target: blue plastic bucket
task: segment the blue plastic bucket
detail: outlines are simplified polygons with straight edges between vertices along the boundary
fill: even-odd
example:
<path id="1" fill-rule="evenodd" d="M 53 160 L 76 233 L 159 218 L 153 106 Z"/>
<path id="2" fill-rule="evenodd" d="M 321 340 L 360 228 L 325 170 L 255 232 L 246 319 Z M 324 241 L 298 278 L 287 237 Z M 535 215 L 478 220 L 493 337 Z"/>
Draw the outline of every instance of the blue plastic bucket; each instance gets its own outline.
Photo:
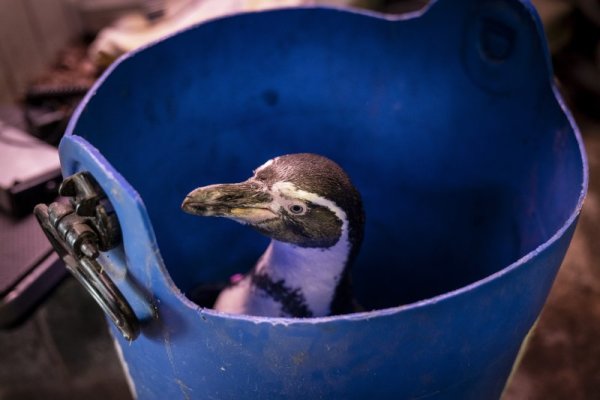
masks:
<path id="1" fill-rule="evenodd" d="M 123 233 L 123 245 L 105 256 L 106 270 L 124 293 L 143 325 L 139 338 L 130 343 L 115 334 L 138 399 L 209 398 L 437 398 L 488 399 L 500 396 L 521 344 L 539 314 L 571 238 L 587 187 L 587 167 L 580 137 L 553 83 L 549 58 L 540 22 L 529 2 L 512 1 L 440 0 L 421 13 L 400 17 L 334 9 L 302 8 L 238 15 L 201 24 L 122 58 L 107 71 L 79 108 L 59 148 L 65 177 L 85 169 L 95 177 L 115 207 Z M 181 199 L 195 186 L 242 180 L 267 159 L 291 152 L 314 152 L 330 157 L 345 168 L 363 195 L 367 217 L 365 240 L 353 274 L 356 297 L 368 312 L 324 318 L 288 319 L 225 315 L 192 303 L 185 295 L 200 283 L 224 281 L 234 273 L 249 270 L 268 242 L 253 231 L 227 220 L 197 218 L 180 212 Z"/>

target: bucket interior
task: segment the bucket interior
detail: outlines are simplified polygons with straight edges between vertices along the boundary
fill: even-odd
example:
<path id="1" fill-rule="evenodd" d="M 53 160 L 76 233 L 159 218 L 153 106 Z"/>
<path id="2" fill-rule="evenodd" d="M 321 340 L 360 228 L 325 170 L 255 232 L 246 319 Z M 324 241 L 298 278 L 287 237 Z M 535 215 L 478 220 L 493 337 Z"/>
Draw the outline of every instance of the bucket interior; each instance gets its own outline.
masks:
<path id="1" fill-rule="evenodd" d="M 551 90 L 542 49 L 534 45 L 529 70 L 522 71 L 524 84 L 504 94 L 485 90 L 473 81 L 464 67 L 459 28 L 448 27 L 448 32 L 419 35 L 417 21 L 394 22 L 329 10 L 300 10 L 239 16 L 205 24 L 150 47 L 122 61 L 106 78 L 82 112 L 72 132 L 89 140 L 140 194 L 147 208 L 165 265 L 175 283 L 185 294 L 201 283 L 224 282 L 233 274 L 251 269 L 269 241 L 250 229 L 227 219 L 193 217 L 179 209 L 185 195 L 197 186 L 246 180 L 267 159 L 288 153 L 311 152 L 322 154 L 341 164 L 363 196 L 367 221 L 364 242 L 353 270 L 354 289 L 359 302 L 367 309 L 389 307 L 421 300 L 470 284 L 511 264 L 549 239 L 565 222 L 578 202 L 583 176 L 577 141 Z M 304 29 L 310 18 L 323 22 Z"/>

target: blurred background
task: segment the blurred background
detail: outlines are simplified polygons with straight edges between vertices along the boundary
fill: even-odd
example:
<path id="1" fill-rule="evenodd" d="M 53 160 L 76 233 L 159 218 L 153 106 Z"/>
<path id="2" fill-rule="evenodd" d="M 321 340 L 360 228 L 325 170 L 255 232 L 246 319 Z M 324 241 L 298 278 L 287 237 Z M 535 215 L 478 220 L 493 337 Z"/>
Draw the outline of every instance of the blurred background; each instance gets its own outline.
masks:
<path id="1" fill-rule="evenodd" d="M 0 399 L 131 399 L 102 313 L 95 303 L 71 277 L 53 252 L 31 213 L 34 204 L 53 201 L 61 179 L 56 148 L 74 108 L 105 68 L 121 54 L 195 23 L 229 13 L 303 4 L 323 4 L 358 7 L 396 14 L 418 10 L 428 3 L 422 0 L 339 0 L 321 1 L 299 0 L 263 1 L 255 0 L 0 0 L 0 295 Z M 596 0 L 535 0 L 534 4 L 538 9 L 546 30 L 558 85 L 571 109 L 583 135 L 590 164 L 590 189 L 574 239 L 525 353 L 504 395 L 504 399 L 600 399 L 600 255 L 600 2 Z"/>

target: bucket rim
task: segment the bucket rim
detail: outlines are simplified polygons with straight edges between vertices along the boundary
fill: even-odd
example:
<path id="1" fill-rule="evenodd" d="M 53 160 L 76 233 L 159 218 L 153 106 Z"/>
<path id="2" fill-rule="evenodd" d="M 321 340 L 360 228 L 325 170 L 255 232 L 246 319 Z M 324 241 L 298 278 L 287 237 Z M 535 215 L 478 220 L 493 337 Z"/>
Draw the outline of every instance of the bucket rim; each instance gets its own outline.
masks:
<path id="1" fill-rule="evenodd" d="M 548 84 L 561 111 L 567 119 L 578 148 L 582 170 L 581 190 L 577 202 L 568 217 L 552 236 L 513 262 L 491 274 L 460 287 L 437 295 L 405 304 L 372 310 L 332 316 L 302 318 L 268 317 L 225 313 L 200 306 L 187 298 L 173 281 L 158 248 L 157 267 L 162 277 L 174 296 L 188 308 L 208 317 L 260 324 L 295 326 L 310 325 L 339 322 L 356 322 L 395 315 L 404 312 L 429 307 L 484 287 L 499 279 L 508 275 L 540 255 L 562 238 L 575 223 L 581 212 L 589 185 L 589 165 L 581 133 L 554 81 L 551 60 L 541 21 L 533 5 L 528 0 L 508 0 L 520 4 L 529 14 L 535 27 L 542 46 Z M 74 133 L 82 113 L 96 93 L 117 67 L 137 54 L 160 43 L 189 30 L 193 30 L 199 26 L 245 15 L 294 11 L 299 10 L 339 12 L 392 23 L 401 23 L 407 20 L 422 17 L 438 4 L 449 0 L 430 0 L 422 9 L 403 14 L 395 15 L 370 10 L 324 5 L 307 5 L 246 12 L 213 18 L 193 25 L 164 37 L 121 56 L 108 67 L 93 85 L 74 111 L 65 131 L 65 136 L 80 137 Z M 132 185 L 105 159 L 102 154 L 97 153 L 114 172 L 114 177 L 128 186 L 138 199 L 149 223 L 148 230 L 156 245 L 156 238 L 142 198 Z"/>

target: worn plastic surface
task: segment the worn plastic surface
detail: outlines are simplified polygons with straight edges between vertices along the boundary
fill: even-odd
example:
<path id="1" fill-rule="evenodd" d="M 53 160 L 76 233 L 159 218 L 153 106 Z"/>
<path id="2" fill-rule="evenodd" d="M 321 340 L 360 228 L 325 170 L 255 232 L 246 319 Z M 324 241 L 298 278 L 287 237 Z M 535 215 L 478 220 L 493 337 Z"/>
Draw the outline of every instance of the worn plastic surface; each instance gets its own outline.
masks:
<path id="1" fill-rule="evenodd" d="M 331 9 L 293 9 L 235 16 L 202 24 L 121 59 L 107 72 L 79 108 L 60 147 L 63 170 L 66 175 L 89 169 L 112 200 L 121 223 L 125 243 L 104 262 L 144 323 L 140 338 L 130 344 L 117 337 L 139 399 L 200 398 L 367 398 L 441 398 L 486 399 L 499 397 L 520 345 L 540 311 L 570 240 L 587 186 L 587 170 L 581 140 L 552 83 L 549 59 L 540 22 L 529 3 L 516 1 L 439 0 L 422 13 L 397 18 Z M 186 192 L 200 185 L 245 179 L 257 165 L 278 154 L 307 151 L 324 154 L 342 164 L 363 194 L 367 215 L 366 239 L 353 276 L 357 297 L 369 312 L 329 318 L 296 320 L 229 316 L 196 306 L 183 295 L 199 283 L 223 280 L 250 268 L 268 243 L 256 233 L 230 221 L 192 217 L 178 209 Z"/>

